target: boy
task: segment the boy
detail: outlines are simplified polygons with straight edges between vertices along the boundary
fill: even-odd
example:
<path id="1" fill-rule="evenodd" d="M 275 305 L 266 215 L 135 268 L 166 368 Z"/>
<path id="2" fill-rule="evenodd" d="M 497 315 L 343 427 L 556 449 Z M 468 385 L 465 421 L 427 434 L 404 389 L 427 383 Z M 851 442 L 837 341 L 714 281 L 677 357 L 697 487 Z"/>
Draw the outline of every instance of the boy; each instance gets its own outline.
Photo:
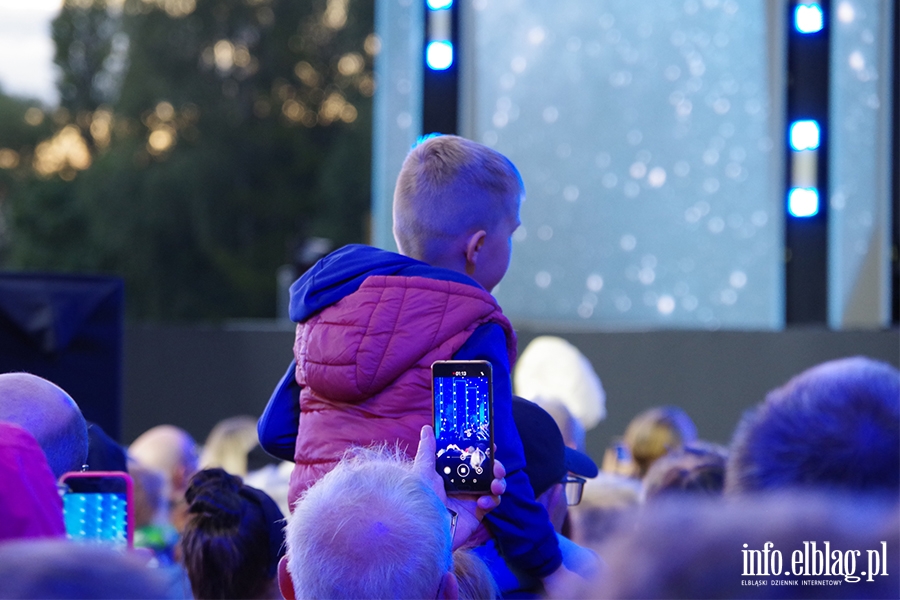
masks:
<path id="1" fill-rule="evenodd" d="M 431 363 L 443 359 L 491 361 L 494 374 L 496 457 L 506 466 L 508 487 L 501 504 L 487 519 L 488 527 L 513 565 L 541 579 L 559 570 L 561 554 L 546 510 L 536 502 L 524 468 L 524 452 L 512 418 L 510 366 L 515 357 L 515 333 L 489 291 L 497 285 L 509 266 L 512 233 L 517 229 L 524 187 L 517 169 L 505 156 L 485 146 L 453 135 L 428 138 L 410 151 L 398 176 L 393 203 L 393 230 L 400 254 L 358 245 L 345 246 L 322 259 L 291 287 L 291 318 L 298 323 L 294 349 L 295 360 L 280 383 L 259 422 L 260 442 L 269 453 L 295 462 L 289 493 L 290 504 L 337 463 L 347 446 L 395 443 L 414 456 L 421 427 L 432 422 Z"/>

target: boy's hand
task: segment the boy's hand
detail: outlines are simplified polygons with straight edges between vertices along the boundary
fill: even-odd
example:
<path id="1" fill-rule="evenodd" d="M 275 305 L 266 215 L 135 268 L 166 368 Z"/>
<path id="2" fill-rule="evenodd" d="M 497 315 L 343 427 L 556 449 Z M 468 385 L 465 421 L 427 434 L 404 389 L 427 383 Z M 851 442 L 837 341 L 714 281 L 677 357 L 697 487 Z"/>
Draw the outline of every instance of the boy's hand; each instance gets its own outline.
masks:
<path id="1" fill-rule="evenodd" d="M 435 462 L 436 443 L 433 429 L 429 424 L 422 428 L 414 464 L 414 468 L 428 483 L 448 508 L 456 512 L 458 516 L 456 528 L 452 544 L 453 551 L 462 546 L 476 529 L 485 515 L 499 505 L 501 496 L 506 488 L 505 469 L 499 460 L 494 459 L 494 478 L 491 483 L 491 493 L 482 496 L 466 495 L 448 497 L 444 488 L 443 480 L 437 472 Z"/>

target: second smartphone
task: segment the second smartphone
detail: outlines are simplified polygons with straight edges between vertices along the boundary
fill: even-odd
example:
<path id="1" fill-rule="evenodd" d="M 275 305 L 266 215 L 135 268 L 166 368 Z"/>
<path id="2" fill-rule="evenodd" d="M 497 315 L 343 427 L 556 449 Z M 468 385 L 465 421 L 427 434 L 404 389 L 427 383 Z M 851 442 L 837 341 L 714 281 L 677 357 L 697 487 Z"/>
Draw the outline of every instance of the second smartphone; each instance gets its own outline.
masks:
<path id="1" fill-rule="evenodd" d="M 493 385 L 491 364 L 486 361 L 437 361 L 432 366 L 433 411 L 436 442 L 436 468 L 443 480 L 447 493 L 489 493 L 493 474 L 493 449 L 494 437 L 493 414 Z"/>
<path id="2" fill-rule="evenodd" d="M 71 472 L 63 475 L 60 480 L 64 491 L 63 498 L 64 521 L 67 534 L 70 539 L 81 541 L 100 541 L 128 547 L 133 547 L 133 485 L 131 477 L 126 472 Z"/>

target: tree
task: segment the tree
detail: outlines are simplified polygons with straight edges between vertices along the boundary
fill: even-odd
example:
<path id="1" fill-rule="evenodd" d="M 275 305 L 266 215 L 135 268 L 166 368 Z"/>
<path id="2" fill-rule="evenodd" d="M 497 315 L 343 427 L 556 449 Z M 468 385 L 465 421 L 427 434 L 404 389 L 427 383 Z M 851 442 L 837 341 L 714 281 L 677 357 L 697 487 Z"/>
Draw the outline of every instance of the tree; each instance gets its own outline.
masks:
<path id="1" fill-rule="evenodd" d="M 324 0 L 303 2 L 288 0 L 126 0 L 123 5 L 98 0 L 68 0 L 53 27 L 67 119 L 61 119 L 56 137 L 68 126 L 79 133 L 90 152 L 89 166 L 71 166 L 22 186 L 11 196 L 10 225 L 23 250 L 9 254 L 8 266 L 119 273 L 125 280 L 128 313 L 134 317 L 161 319 L 207 319 L 272 316 L 275 308 L 275 270 L 290 259 L 293 247 L 305 236 L 331 237 L 337 244 L 363 241 L 369 207 L 373 0 Z M 67 214 L 81 236 L 57 236 L 41 224 L 51 218 L 48 209 Z"/>
<path id="2" fill-rule="evenodd" d="M 117 12 L 110 9 L 106 2 L 90 0 L 67 0 L 59 16 L 52 22 L 52 35 L 55 45 L 54 63 L 61 68 L 62 76 L 58 83 L 62 106 L 74 114 L 91 114 L 102 104 L 110 102 L 115 98 L 117 90 L 117 75 L 122 66 L 120 62 L 125 40 L 120 30 L 121 26 Z M 114 52 L 114 39 L 120 39 Z"/>
<path id="3" fill-rule="evenodd" d="M 17 212 L 26 206 L 33 206 L 35 194 L 41 194 L 47 187 L 34 175 L 32 167 L 36 149 L 43 140 L 52 136 L 54 128 L 38 101 L 10 97 L 0 92 L 0 260 L 4 263 L 17 260 L 19 256 L 28 255 L 35 257 L 41 253 L 40 243 L 36 239 L 45 231 L 58 228 L 61 222 L 66 221 L 66 215 L 58 215 L 58 219 L 48 220 L 39 227 L 30 227 L 36 236 L 21 236 L 18 241 L 13 234 L 11 223 L 17 221 Z"/>

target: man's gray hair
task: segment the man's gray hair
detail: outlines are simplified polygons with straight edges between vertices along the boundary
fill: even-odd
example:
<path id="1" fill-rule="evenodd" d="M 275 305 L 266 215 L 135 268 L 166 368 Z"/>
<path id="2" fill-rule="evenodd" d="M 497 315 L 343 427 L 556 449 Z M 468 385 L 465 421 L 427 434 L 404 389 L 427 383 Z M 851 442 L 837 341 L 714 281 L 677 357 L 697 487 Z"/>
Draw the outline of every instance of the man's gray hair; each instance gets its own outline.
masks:
<path id="1" fill-rule="evenodd" d="M 289 560 L 288 566 L 297 598 L 424 598 L 436 596 L 443 576 L 452 566 L 449 512 L 425 480 L 412 469 L 412 463 L 398 453 L 382 449 L 352 449 L 336 467 L 307 491 L 296 504 L 286 529 Z"/>

